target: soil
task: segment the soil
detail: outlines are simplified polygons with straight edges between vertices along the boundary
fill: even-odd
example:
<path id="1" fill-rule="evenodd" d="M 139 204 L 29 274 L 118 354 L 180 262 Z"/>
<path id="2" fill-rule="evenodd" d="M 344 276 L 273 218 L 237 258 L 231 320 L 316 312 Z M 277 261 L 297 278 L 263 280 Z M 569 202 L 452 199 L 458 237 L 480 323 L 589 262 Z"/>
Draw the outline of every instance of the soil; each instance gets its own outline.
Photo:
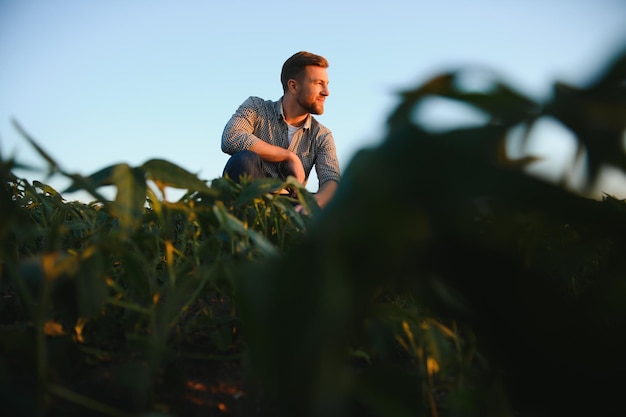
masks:
<path id="1" fill-rule="evenodd" d="M 120 386 L 113 376 L 116 371 L 113 367 L 101 367 L 92 370 L 80 381 L 74 381 L 71 389 L 85 396 L 133 416 L 210 417 L 216 416 L 225 417 L 269 417 L 275 415 L 273 405 L 263 398 L 258 388 L 253 388 L 247 381 L 242 367 L 238 360 L 231 360 L 208 362 L 204 360 L 182 360 L 171 366 L 171 370 L 158 378 L 152 398 L 141 398 L 140 390 L 127 389 Z M 51 396 L 46 417 L 110 416 L 111 414 L 95 411 L 74 402 Z"/>

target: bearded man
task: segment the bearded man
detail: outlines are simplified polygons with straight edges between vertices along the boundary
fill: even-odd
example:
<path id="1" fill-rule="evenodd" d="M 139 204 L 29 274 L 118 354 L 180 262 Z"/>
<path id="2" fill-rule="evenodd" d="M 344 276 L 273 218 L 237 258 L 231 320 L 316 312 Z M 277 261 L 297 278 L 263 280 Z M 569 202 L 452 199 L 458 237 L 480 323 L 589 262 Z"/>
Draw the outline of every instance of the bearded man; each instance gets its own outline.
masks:
<path id="1" fill-rule="evenodd" d="M 244 174 L 251 178 L 264 178 L 269 177 L 285 179 L 289 176 L 295 177 L 301 184 L 306 185 L 311 171 L 315 167 L 318 182 L 318 190 L 314 195 L 319 206 L 324 207 L 331 199 L 337 189 L 340 178 L 340 171 L 334 139 L 330 130 L 316 120 L 312 115 L 323 115 L 325 100 L 329 95 L 328 62 L 324 57 L 307 52 L 302 51 L 293 55 L 284 62 L 281 73 L 283 95 L 278 101 L 264 100 L 258 97 L 249 97 L 236 111 L 227 123 L 223 132 L 221 146 L 223 152 L 231 155 L 224 169 L 224 175 L 238 182 Z"/>

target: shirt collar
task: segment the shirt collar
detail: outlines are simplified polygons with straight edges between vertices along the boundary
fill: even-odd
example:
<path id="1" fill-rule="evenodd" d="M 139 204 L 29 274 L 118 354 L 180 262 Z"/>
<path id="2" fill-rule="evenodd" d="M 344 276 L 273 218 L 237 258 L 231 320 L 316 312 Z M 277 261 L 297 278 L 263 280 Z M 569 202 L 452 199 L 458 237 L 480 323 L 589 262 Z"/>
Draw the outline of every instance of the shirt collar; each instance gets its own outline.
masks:
<path id="1" fill-rule="evenodd" d="M 283 121 L 285 120 L 284 115 L 282 103 L 283 101 L 283 97 L 282 97 L 276 102 L 275 103 L 276 109 Z M 302 127 L 304 129 L 309 129 L 311 125 L 311 119 L 312 117 L 310 113 L 309 113 Z"/>

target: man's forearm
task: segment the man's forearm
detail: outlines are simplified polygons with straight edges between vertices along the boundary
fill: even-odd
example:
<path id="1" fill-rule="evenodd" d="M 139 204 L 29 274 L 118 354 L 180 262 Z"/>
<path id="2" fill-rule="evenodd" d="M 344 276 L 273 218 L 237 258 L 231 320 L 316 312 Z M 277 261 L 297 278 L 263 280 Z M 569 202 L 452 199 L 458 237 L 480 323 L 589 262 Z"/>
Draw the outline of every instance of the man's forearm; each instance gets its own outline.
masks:
<path id="1" fill-rule="evenodd" d="M 329 202 L 335 193 L 338 187 L 338 183 L 333 180 L 329 180 L 324 183 L 319 189 L 315 195 L 318 205 L 322 208 Z"/>
<path id="2" fill-rule="evenodd" d="M 264 160 L 270 162 L 286 162 L 286 172 L 295 177 L 299 182 L 304 184 L 306 179 L 304 169 L 300 158 L 294 153 L 284 148 L 269 144 L 261 140 L 258 140 L 248 149 L 256 153 Z"/>
<path id="3" fill-rule="evenodd" d="M 287 149 L 278 146 L 272 145 L 262 140 L 258 140 L 248 149 L 253 151 L 259 155 L 263 160 L 270 162 L 282 162 L 288 160 L 293 157 L 293 153 Z"/>

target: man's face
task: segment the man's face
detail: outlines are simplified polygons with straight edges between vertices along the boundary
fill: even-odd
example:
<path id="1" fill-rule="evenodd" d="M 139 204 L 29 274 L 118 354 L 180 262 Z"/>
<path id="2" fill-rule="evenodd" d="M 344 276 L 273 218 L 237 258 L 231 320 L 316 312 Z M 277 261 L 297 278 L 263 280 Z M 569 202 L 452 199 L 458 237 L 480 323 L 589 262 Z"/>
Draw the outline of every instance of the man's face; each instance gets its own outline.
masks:
<path id="1" fill-rule="evenodd" d="M 301 107 L 311 114 L 316 114 L 321 115 L 324 111 L 324 103 L 326 98 L 330 93 L 328 87 L 329 82 L 326 68 L 315 66 L 306 66 L 301 80 L 298 84 L 299 87 L 297 91 L 296 100 Z"/>

